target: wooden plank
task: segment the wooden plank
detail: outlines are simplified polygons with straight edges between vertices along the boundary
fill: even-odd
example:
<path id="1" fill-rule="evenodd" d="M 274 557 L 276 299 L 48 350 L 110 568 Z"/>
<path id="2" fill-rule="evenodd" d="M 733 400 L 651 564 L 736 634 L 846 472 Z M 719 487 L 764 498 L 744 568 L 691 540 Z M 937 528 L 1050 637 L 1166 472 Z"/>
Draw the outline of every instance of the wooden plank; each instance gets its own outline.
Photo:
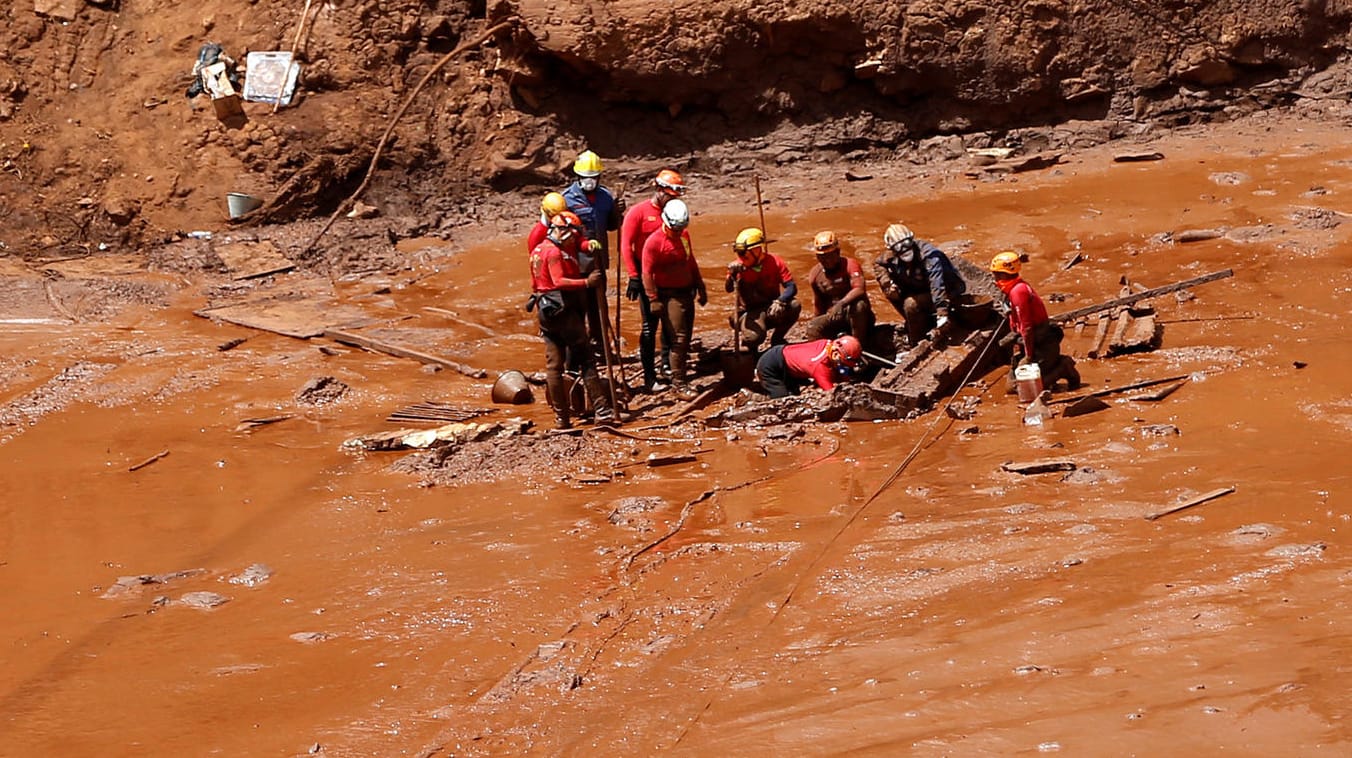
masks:
<path id="1" fill-rule="evenodd" d="M 1204 503 L 1235 492 L 1235 487 L 1232 486 L 1211 491 L 1160 511 L 1146 515 L 1145 519 L 1151 521 Z"/>
<path id="2" fill-rule="evenodd" d="M 1175 381 L 1188 378 L 1190 376 L 1185 374 L 1157 379 L 1140 381 L 1128 384 L 1068 397 L 1051 400 L 1051 404 L 1072 403 L 1087 397 L 1098 397 Z"/>
<path id="3" fill-rule="evenodd" d="M 1128 400 L 1135 401 L 1154 402 L 1162 400 L 1166 398 L 1187 383 L 1188 379 L 1184 379 L 1174 383 L 1166 385 L 1152 392 L 1135 394 L 1127 397 Z"/>
<path id="4" fill-rule="evenodd" d="M 1025 475 L 1029 475 L 1062 471 L 1072 471 L 1076 470 L 1076 464 L 1070 459 L 1042 459 L 1037 461 L 1019 462 L 1006 462 L 1000 467 L 1005 471 Z"/>
<path id="5" fill-rule="evenodd" d="M 1088 352 L 1087 357 L 1092 358 L 1096 358 L 1103 354 L 1105 348 L 1104 343 L 1107 336 L 1108 330 L 1111 320 L 1108 316 L 1100 314 L 1097 320 L 1097 327 L 1092 346 Z"/>
<path id="6" fill-rule="evenodd" d="M 349 306 L 336 305 L 326 300 L 298 299 L 294 300 L 276 300 L 236 303 L 219 307 L 194 311 L 194 315 L 302 339 L 320 336 L 331 326 L 353 326 L 372 322 L 360 309 Z"/>
<path id="7" fill-rule="evenodd" d="M 271 241 L 264 240 L 259 242 L 239 242 L 214 245 L 213 250 L 221 259 L 236 280 L 255 278 L 291 270 L 296 265 L 284 256 Z"/>
<path id="8" fill-rule="evenodd" d="M 439 365 L 456 371 L 464 375 L 478 379 L 486 378 L 489 374 L 485 369 L 473 367 L 442 357 L 350 332 L 334 329 L 325 329 L 322 335 L 339 342 L 398 357 L 410 358 L 428 364 Z"/>
<path id="9" fill-rule="evenodd" d="M 1050 320 L 1055 323 L 1068 323 L 1082 317 L 1116 308 L 1130 305 L 1141 300 L 1149 299 L 1155 296 L 1190 288 L 1202 284 L 1233 276 L 1233 269 L 1225 269 L 1220 271 L 1148 290 L 1051 316 Z"/>

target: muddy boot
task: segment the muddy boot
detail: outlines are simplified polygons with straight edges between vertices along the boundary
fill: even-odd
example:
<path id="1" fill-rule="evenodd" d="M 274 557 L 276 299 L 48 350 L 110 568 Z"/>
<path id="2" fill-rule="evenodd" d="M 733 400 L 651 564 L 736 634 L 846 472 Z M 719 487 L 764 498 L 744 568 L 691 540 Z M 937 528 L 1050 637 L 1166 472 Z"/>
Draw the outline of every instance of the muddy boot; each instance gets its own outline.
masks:
<path id="1" fill-rule="evenodd" d="M 599 378 L 596 374 L 590 372 L 584 376 L 584 384 L 587 393 L 591 400 L 594 411 L 594 423 L 605 425 L 615 422 L 615 413 L 609 398 Z"/>
<path id="2" fill-rule="evenodd" d="M 1067 390 L 1072 391 L 1079 389 L 1082 385 L 1081 377 L 1075 365 L 1075 361 L 1069 356 L 1063 355 L 1054 369 L 1052 379 L 1045 384 L 1049 387 L 1053 386 L 1057 380 L 1064 378 L 1067 382 Z"/>
<path id="3" fill-rule="evenodd" d="M 555 420 L 555 428 L 561 430 L 571 429 L 572 425 L 568 410 L 566 409 L 555 408 L 554 412 Z"/>

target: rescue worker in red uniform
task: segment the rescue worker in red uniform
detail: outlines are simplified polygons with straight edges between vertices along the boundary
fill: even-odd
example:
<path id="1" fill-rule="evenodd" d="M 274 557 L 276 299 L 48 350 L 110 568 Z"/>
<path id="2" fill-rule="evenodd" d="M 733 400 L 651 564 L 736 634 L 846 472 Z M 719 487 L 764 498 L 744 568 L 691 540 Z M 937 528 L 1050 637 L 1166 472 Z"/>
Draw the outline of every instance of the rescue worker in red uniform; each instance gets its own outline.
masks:
<path id="1" fill-rule="evenodd" d="M 656 356 L 656 334 L 662 322 L 653 312 L 651 301 L 647 298 L 642 280 L 642 250 L 649 237 L 662 228 L 662 211 L 668 201 L 684 196 L 686 188 L 683 178 L 675 170 L 663 169 L 654 178 L 655 192 L 649 199 L 630 208 L 625 215 L 620 231 L 620 251 L 628 277 L 626 296 L 630 301 L 638 301 L 642 321 L 639 340 L 639 348 L 645 391 L 650 392 L 660 388 L 658 381 L 670 378 L 670 353 L 673 336 L 662 326 L 662 350 L 660 364 Z"/>
<path id="2" fill-rule="evenodd" d="M 608 302 L 604 296 L 606 274 L 609 268 L 609 232 L 618 230 L 624 213 L 623 201 L 614 197 L 610 190 L 600 184 L 600 175 L 603 169 L 602 161 L 594 151 L 587 150 L 579 154 L 572 167 L 577 179 L 562 192 L 569 210 L 576 214 L 581 221 L 588 242 L 578 247 L 578 258 L 581 271 L 586 276 L 593 271 L 601 271 L 603 283 L 600 287 L 586 292 L 587 308 L 587 320 L 591 341 L 597 356 L 606 356 L 605 333 L 602 324 L 609 321 Z"/>
<path id="3" fill-rule="evenodd" d="M 863 352 L 861 343 L 850 334 L 832 340 L 821 339 L 772 347 L 758 360 L 756 372 L 762 386 L 772 399 L 799 394 L 804 387 L 814 383 L 823 390 L 831 391 L 838 382 L 850 380 L 862 361 Z"/>
<path id="4" fill-rule="evenodd" d="M 863 270 L 855 259 L 842 257 L 837 237 L 832 231 L 822 231 L 815 236 L 813 245 L 818 263 L 809 271 L 808 280 L 813 292 L 815 317 L 807 326 L 807 339 L 833 338 L 846 333 L 852 334 L 861 344 L 866 342 L 875 320 L 867 292 Z"/>
<path id="5" fill-rule="evenodd" d="M 571 428 L 571 394 L 564 378 L 565 367 L 579 374 L 593 405 L 597 422 L 608 422 L 614 420 L 614 412 L 602 387 L 588 343 L 585 322 L 585 291 L 602 286 L 603 277 L 595 271 L 584 278 L 579 267 L 574 246 L 581 224 L 574 214 L 565 212 L 551 219 L 547 238 L 530 253 L 530 267 L 533 292 L 526 309 L 535 308 L 545 346 L 546 366 L 546 384 L 558 429 Z"/>
<path id="6" fill-rule="evenodd" d="M 645 294 L 664 328 L 672 335 L 671 356 L 672 386 L 683 398 L 691 395 L 687 380 L 687 366 L 696 299 L 701 307 L 707 304 L 707 290 L 693 251 L 688 231 L 689 211 L 683 200 L 675 199 L 665 203 L 662 212 L 662 228 L 647 239 L 642 249 L 641 277 Z"/>
<path id="7" fill-rule="evenodd" d="M 725 290 L 731 293 L 735 289 L 739 292 L 740 308 L 734 327 L 740 330 L 740 341 L 751 351 L 756 352 L 769 333 L 771 346 L 784 344 L 786 334 L 797 321 L 801 313 L 801 305 L 796 301 L 797 286 L 786 263 L 778 256 L 767 252 L 765 235 L 760 228 L 746 228 L 739 233 L 733 245 L 737 260 L 728 264 Z"/>
<path id="8" fill-rule="evenodd" d="M 555 192 L 545 194 L 540 207 L 541 211 L 539 220 L 532 228 L 528 235 L 526 248 L 528 255 L 547 237 L 550 220 L 556 216 L 568 210 L 566 201 L 561 193 Z"/>
<path id="9" fill-rule="evenodd" d="M 1002 252 L 994 257 L 990 267 L 997 285 L 1007 298 L 1010 307 L 1009 322 L 1011 332 L 1015 339 L 1011 364 L 1013 369 L 1033 361 L 1038 364 L 1044 388 L 1051 389 L 1059 379 L 1065 379 L 1070 390 L 1079 389 L 1082 380 L 1072 357 L 1061 354 L 1060 347 L 1064 335 L 1061 327 L 1051 322 L 1044 303 L 1030 285 L 1021 278 L 1021 257 L 1015 252 Z M 1012 380 L 1008 389 L 1011 393 L 1018 390 Z"/>

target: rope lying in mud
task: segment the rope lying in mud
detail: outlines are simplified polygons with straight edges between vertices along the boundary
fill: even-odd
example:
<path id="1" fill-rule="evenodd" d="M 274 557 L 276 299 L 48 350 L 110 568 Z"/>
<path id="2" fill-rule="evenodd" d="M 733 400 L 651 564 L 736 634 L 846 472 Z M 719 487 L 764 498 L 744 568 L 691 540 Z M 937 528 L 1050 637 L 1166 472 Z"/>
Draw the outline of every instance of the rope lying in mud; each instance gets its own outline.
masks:
<path id="1" fill-rule="evenodd" d="M 331 227 L 342 213 L 346 212 L 368 187 L 374 174 L 383 151 L 395 127 L 407 111 L 413 101 L 431 79 L 448 63 L 457 56 L 486 42 L 498 32 L 506 29 L 518 22 L 515 17 L 491 27 L 474 39 L 459 46 L 441 58 L 415 86 L 388 124 L 376 147 L 365 176 L 362 182 L 355 192 L 340 204 L 324 225 L 306 245 L 300 250 L 299 255 L 303 256 L 311 250 Z"/>

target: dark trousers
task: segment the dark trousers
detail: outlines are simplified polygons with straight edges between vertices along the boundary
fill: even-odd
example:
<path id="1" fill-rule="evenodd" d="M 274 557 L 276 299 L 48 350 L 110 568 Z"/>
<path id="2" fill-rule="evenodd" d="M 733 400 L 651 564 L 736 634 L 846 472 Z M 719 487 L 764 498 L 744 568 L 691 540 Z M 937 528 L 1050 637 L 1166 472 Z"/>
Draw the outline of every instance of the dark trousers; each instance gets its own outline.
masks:
<path id="1" fill-rule="evenodd" d="M 579 374 L 595 408 L 609 408 L 609 400 L 604 393 L 588 341 L 584 317 L 580 308 L 571 304 L 553 318 L 539 318 L 540 332 L 545 344 L 546 384 L 551 404 L 558 419 L 568 420 L 571 409 L 571 390 L 564 378 L 565 369 Z"/>
<path id="2" fill-rule="evenodd" d="M 842 309 L 835 318 L 830 318 L 829 313 L 816 317 L 807 323 L 805 341 L 810 341 L 824 338 L 831 339 L 850 333 L 867 346 L 869 332 L 874 324 L 875 318 L 868 298 L 861 298 Z"/>
<path id="3" fill-rule="evenodd" d="M 771 398 L 781 398 L 798 394 L 804 385 L 802 381 L 790 375 L 783 353 L 785 345 L 778 345 L 771 348 L 762 355 L 757 363 L 756 372 L 762 386 Z"/>
<path id="4" fill-rule="evenodd" d="M 666 371 L 670 371 L 670 355 L 673 336 L 659 318 L 652 310 L 651 303 L 645 294 L 638 297 L 640 314 L 642 321 L 639 340 L 640 358 L 643 369 L 643 379 L 645 386 L 655 384 L 657 378 L 656 365 L 656 336 L 660 325 L 662 332 L 662 347 L 661 364 Z"/>
<path id="5" fill-rule="evenodd" d="M 754 351 L 763 343 L 769 333 L 771 345 L 784 344 L 787 332 L 794 326 L 801 314 L 801 304 L 796 300 L 790 300 L 780 309 L 775 318 L 769 317 L 768 310 L 772 302 L 756 306 L 746 305 L 740 320 L 740 339 L 744 347 Z"/>
<path id="6" fill-rule="evenodd" d="M 692 337 L 695 306 L 693 290 L 689 288 L 673 289 L 659 288 L 658 297 L 665 305 L 664 311 L 665 317 L 661 318 L 663 333 L 670 336 L 670 366 L 673 386 L 684 386 L 687 380 L 687 368 L 690 342 Z"/>

